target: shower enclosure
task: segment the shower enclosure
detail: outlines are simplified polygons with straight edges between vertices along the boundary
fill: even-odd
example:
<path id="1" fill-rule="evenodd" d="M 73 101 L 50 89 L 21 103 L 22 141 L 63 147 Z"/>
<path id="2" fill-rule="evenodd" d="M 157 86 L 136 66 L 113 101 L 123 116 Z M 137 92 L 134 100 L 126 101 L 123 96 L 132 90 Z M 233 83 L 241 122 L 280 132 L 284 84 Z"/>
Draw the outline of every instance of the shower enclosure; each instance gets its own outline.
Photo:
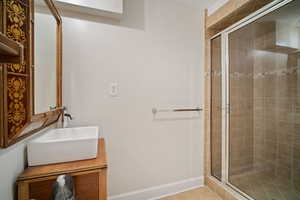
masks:
<path id="1" fill-rule="evenodd" d="M 211 39 L 211 149 L 211 173 L 216 179 L 237 191 L 245 198 L 261 200 L 300 200 L 300 0 L 287 0 L 283 1 L 276 1 L 222 32 Z"/>

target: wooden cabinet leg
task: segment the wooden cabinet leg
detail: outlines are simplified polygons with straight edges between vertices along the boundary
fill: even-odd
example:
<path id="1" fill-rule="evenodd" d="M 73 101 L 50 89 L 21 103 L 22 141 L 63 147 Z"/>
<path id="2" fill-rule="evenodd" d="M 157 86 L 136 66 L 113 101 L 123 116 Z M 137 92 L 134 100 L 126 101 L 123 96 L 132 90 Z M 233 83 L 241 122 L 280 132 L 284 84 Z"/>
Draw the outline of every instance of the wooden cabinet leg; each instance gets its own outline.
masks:
<path id="1" fill-rule="evenodd" d="M 107 171 L 108 170 L 104 169 L 100 171 L 99 174 L 99 200 L 107 200 L 107 179 L 106 181 L 107 175 Z"/>
<path id="2" fill-rule="evenodd" d="M 18 185 L 18 200 L 29 200 L 29 184 L 26 182 L 19 182 Z"/>

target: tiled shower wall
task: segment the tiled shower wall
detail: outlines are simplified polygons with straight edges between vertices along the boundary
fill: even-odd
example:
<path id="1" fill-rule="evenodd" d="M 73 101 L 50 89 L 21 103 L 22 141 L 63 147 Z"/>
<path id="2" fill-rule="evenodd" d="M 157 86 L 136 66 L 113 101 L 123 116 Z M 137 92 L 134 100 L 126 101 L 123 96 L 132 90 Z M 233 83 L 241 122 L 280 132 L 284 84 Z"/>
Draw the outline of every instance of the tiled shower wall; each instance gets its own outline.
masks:
<path id="1" fill-rule="evenodd" d="M 296 93 L 295 98 L 294 116 L 293 118 L 294 122 L 293 137 L 292 150 L 293 154 L 292 161 L 292 176 L 294 186 L 296 190 L 300 195 L 300 52 L 298 52 L 298 53 L 294 55 L 293 61 L 294 65 L 293 70 L 297 70 L 296 71 L 293 76 L 293 80 L 294 84 L 293 86 Z"/>
<path id="2" fill-rule="evenodd" d="M 229 33 L 229 101 L 230 106 L 229 119 L 229 183 L 248 195 L 258 200 L 300 200 L 300 194 L 300 31 L 299 16 L 300 1 L 293 1 L 274 11 Z"/>
<path id="3" fill-rule="evenodd" d="M 235 181 L 235 175 L 239 176 L 243 176 L 250 173 L 259 174 L 269 177 L 276 183 L 287 186 L 292 186 L 300 193 L 300 53 L 296 52 L 290 53 L 273 51 L 269 49 L 262 50 L 262 42 L 270 38 L 269 35 L 264 35 L 262 39 L 254 27 L 250 25 L 233 32 L 229 36 L 230 91 L 230 122 L 229 140 L 230 144 L 229 155 L 230 162 L 229 169 L 229 178 L 231 183 L 238 185 Z M 215 114 L 213 127 L 212 134 L 215 136 L 212 142 L 218 148 L 221 140 L 219 133 L 220 131 L 220 121 L 215 118 L 221 119 L 216 110 L 212 109 Z M 220 102 L 220 92 L 219 88 L 215 86 L 216 93 L 213 93 L 216 102 L 211 102 L 218 106 Z M 216 159 L 213 163 L 213 169 L 220 170 L 220 159 Z M 220 155 L 220 149 L 216 148 L 212 153 Z M 213 79 L 219 87 L 219 79 Z M 271 28 L 264 26 L 263 28 Z"/>
<path id="4" fill-rule="evenodd" d="M 230 113 L 230 165 L 229 172 L 230 176 L 246 173 L 259 172 L 272 177 L 280 184 L 293 184 L 296 189 L 300 192 L 300 52 L 286 54 L 268 50 L 260 50 L 264 39 L 269 38 L 268 35 L 263 39 L 257 35 L 254 28 L 250 25 L 230 34 L 229 36 L 230 84 L 230 102 L 231 106 Z"/>
<path id="5" fill-rule="evenodd" d="M 285 185 L 293 184 L 298 191 L 300 192 L 300 128 L 300 114 L 299 110 L 300 96 L 300 78 L 299 74 L 300 64 L 300 53 L 289 54 L 272 52 L 268 51 L 254 50 L 254 77 L 254 94 L 253 98 L 254 104 L 254 162 L 255 170 L 271 176 L 275 178 L 276 182 Z"/>
<path id="6" fill-rule="evenodd" d="M 229 144 L 230 142 L 229 157 L 230 161 L 229 168 L 229 172 L 230 176 L 251 170 L 253 166 L 253 77 L 253 57 L 252 53 L 253 47 L 253 40 L 251 36 L 251 29 L 248 27 L 244 27 L 238 31 L 234 32 L 229 35 L 229 45 L 230 75 L 230 105 Z"/>

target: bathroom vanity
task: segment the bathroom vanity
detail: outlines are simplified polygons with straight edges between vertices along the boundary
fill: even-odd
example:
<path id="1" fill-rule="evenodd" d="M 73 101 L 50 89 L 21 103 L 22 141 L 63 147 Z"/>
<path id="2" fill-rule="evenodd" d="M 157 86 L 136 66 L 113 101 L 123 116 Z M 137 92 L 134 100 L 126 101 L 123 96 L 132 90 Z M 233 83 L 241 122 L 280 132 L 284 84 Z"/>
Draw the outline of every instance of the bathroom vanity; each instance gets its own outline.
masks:
<path id="1" fill-rule="evenodd" d="M 105 143 L 104 139 L 99 139 L 98 149 L 98 153 L 97 158 L 88 160 L 76 161 L 56 164 L 37 166 L 27 168 L 19 177 L 17 181 L 18 187 L 18 200 L 29 200 L 33 199 L 38 200 L 49 200 L 51 196 L 52 185 L 56 179 L 59 175 L 68 174 L 74 178 L 76 194 L 76 200 L 107 200 L 107 188 L 106 184 L 107 168 L 107 164 L 105 147 Z"/>

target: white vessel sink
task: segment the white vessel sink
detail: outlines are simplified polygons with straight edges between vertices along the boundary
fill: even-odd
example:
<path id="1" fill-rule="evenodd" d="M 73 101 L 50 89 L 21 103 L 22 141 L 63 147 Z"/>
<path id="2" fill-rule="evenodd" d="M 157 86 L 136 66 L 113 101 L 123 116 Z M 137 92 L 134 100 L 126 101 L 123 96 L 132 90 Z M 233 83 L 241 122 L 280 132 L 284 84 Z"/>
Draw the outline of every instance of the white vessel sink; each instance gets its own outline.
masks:
<path id="1" fill-rule="evenodd" d="M 57 129 L 53 129 L 43 135 L 42 136 L 32 140 L 28 144 L 27 148 L 28 158 L 28 162 L 29 166 L 32 166 L 49 164 L 89 159 L 96 158 L 97 154 L 98 146 L 98 127 L 80 127 L 78 128 L 71 128 Z"/>

